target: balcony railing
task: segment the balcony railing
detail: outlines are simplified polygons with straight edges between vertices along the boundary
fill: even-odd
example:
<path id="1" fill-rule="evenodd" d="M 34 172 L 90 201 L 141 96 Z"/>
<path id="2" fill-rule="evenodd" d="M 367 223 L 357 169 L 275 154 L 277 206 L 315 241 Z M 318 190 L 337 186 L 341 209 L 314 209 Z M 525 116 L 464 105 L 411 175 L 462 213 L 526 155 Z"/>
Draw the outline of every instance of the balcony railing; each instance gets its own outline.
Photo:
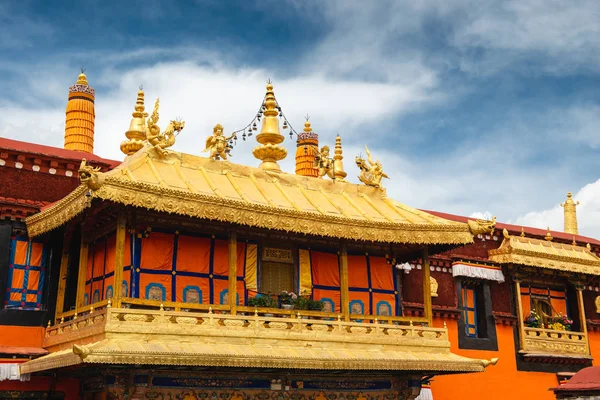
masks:
<path id="1" fill-rule="evenodd" d="M 522 351 L 525 353 L 530 353 L 550 355 L 569 356 L 589 356 L 589 352 L 588 339 L 586 333 L 569 331 L 524 327 L 522 331 L 523 332 Z"/>
<path id="2" fill-rule="evenodd" d="M 69 348 L 74 344 L 87 344 L 103 339 L 108 333 L 165 335 L 233 336 L 237 337 L 309 340 L 332 340 L 338 342 L 356 342 L 434 347 L 445 349 L 449 349 L 448 332 L 446 328 L 436 328 L 414 325 L 410 322 L 405 325 L 377 321 L 373 322 L 353 322 L 343 321 L 340 315 L 328 315 L 317 317 L 295 313 L 285 310 L 289 315 L 272 315 L 269 309 L 253 309 L 245 315 L 232 315 L 223 311 L 203 310 L 177 311 L 163 308 L 152 309 L 114 308 L 109 305 L 105 308 L 92 310 L 66 321 L 47 327 L 43 346 L 52 351 Z"/>

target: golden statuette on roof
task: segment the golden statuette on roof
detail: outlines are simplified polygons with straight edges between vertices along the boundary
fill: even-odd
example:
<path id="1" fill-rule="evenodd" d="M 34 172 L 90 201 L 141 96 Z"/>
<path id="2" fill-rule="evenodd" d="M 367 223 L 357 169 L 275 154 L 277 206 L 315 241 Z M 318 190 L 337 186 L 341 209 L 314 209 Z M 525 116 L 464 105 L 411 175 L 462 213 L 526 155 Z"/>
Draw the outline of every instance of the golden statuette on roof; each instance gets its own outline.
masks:
<path id="1" fill-rule="evenodd" d="M 365 146 L 366 151 L 367 155 L 367 161 L 359 156 L 356 157 L 356 164 L 361 171 L 360 175 L 358 177 L 360 181 L 366 185 L 375 187 L 379 188 L 382 178 L 390 178 L 383 171 L 382 165 L 379 160 L 373 161 L 371 155 L 367 146 Z"/>
<path id="2" fill-rule="evenodd" d="M 319 152 L 315 156 L 315 166 L 318 167 L 318 177 L 320 178 L 326 175 L 331 179 L 335 179 L 334 175 L 333 166 L 333 160 L 330 156 L 330 148 L 326 145 L 321 148 Z"/>
<path id="3" fill-rule="evenodd" d="M 476 235 L 488 233 L 492 234 L 495 229 L 496 223 L 496 218 L 495 216 L 490 220 L 477 219 L 475 220 L 468 220 L 467 222 L 472 234 Z"/>
<path id="4" fill-rule="evenodd" d="M 157 124 L 159 119 L 159 99 L 157 99 L 155 105 L 152 115 L 147 119 L 146 139 L 155 149 L 159 155 L 163 156 L 167 153 L 165 149 L 171 147 L 175 142 L 177 134 L 184 128 L 185 122 L 183 121 L 171 120 L 164 132 L 160 133 L 160 128 Z"/>
<path id="5" fill-rule="evenodd" d="M 100 171 L 101 167 L 93 167 L 86 164 L 86 159 L 82 159 L 78 173 L 81 183 L 86 185 L 90 189 L 94 191 L 100 189 L 100 188 L 104 182 L 104 174 Z"/>
<path id="6" fill-rule="evenodd" d="M 206 139 L 206 148 L 201 152 L 209 152 L 209 157 L 216 160 L 222 159 L 227 161 L 227 155 L 230 151 L 231 147 L 230 147 L 228 142 L 232 139 L 236 137 L 235 133 L 227 137 L 223 135 L 223 125 L 217 124 L 213 129 L 213 134 Z"/>

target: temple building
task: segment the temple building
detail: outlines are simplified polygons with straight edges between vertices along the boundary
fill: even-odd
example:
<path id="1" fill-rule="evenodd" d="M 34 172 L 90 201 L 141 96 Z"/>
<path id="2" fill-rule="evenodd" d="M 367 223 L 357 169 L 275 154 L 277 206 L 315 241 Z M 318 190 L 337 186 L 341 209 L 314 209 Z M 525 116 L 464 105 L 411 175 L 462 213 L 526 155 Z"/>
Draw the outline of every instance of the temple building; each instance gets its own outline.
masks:
<path id="1" fill-rule="evenodd" d="M 64 149 L 0 139 L 0 180 L 0 290 L 5 293 L 0 314 L 0 398 L 130 399 L 321 400 L 501 398 L 555 398 L 550 389 L 600 358 L 600 257 L 600 241 L 578 235 L 576 203 L 570 194 L 564 204 L 565 232 L 522 227 L 412 208 L 387 197 L 384 166 L 366 146 L 366 158 L 355 157 L 350 175 L 341 139 L 316 134 L 308 117 L 301 132 L 293 131 L 269 82 L 259 111 L 243 129 L 227 133 L 220 123 L 206 133 L 205 150 L 198 155 L 176 152 L 177 136 L 195 128 L 180 120 L 160 121 L 158 99 L 149 113 L 143 89 L 138 91 L 129 127 L 123 127 L 122 161 L 106 160 L 94 154 L 95 93 L 83 72 L 69 90 Z M 289 156 L 285 143 L 295 140 L 295 174 L 282 171 L 279 162 Z M 240 165 L 230 158 L 232 148 L 254 154 L 256 165 Z M 359 183 L 351 183 L 347 176 L 358 176 Z"/>

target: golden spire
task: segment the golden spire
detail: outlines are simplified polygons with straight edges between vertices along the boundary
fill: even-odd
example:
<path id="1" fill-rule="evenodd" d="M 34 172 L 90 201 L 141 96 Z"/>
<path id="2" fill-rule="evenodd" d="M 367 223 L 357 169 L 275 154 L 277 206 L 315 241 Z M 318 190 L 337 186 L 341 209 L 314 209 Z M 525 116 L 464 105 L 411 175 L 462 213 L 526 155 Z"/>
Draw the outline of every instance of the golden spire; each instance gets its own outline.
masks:
<path id="1" fill-rule="evenodd" d="M 143 147 L 146 139 L 146 128 L 145 119 L 149 113 L 145 112 L 144 95 L 144 90 L 140 87 L 137 97 L 136 103 L 130 124 L 129 130 L 125 134 L 128 140 L 121 142 L 120 147 L 121 151 L 128 156 L 134 154 Z"/>
<path id="2" fill-rule="evenodd" d="M 307 117 L 302 134 L 298 134 L 297 146 L 295 159 L 296 163 L 295 171 L 297 175 L 314 177 L 318 177 L 318 168 L 315 164 L 315 157 L 318 152 L 318 134 L 312 131 L 311 123 Z"/>
<path id="3" fill-rule="evenodd" d="M 547 233 L 545 237 L 545 240 L 550 241 L 554 240 L 553 239 L 553 238 L 551 234 L 550 229 L 551 228 L 547 227 Z"/>
<path id="4" fill-rule="evenodd" d="M 69 87 L 69 92 L 68 101 L 66 109 L 66 119 L 64 145 L 64 149 L 93 153 L 94 137 L 95 113 L 94 103 L 95 99 L 95 92 L 93 88 L 88 85 L 87 77 L 82 70 L 76 83 Z"/>
<path id="5" fill-rule="evenodd" d="M 577 243 L 574 235 L 573 238 L 572 244 L 573 246 L 577 246 Z"/>
<path id="6" fill-rule="evenodd" d="M 578 228 L 576 210 L 577 205 L 579 205 L 579 201 L 575 202 L 572 198 L 572 193 L 568 191 L 567 195 L 567 199 L 565 203 L 561 203 L 561 205 L 564 209 L 564 232 L 573 234 L 578 236 Z"/>
<path id="7" fill-rule="evenodd" d="M 522 227 L 520 236 L 523 237 L 525 237 L 525 234 L 524 227 Z"/>
<path id="8" fill-rule="evenodd" d="M 334 176 L 336 180 L 343 181 L 348 174 L 344 171 L 342 159 L 343 159 L 342 152 L 341 137 L 337 134 L 334 154 Z"/>
<path id="9" fill-rule="evenodd" d="M 279 172 L 281 171 L 280 167 L 277 162 L 283 159 L 287 156 L 287 150 L 279 145 L 284 140 L 284 136 L 280 134 L 277 104 L 273 90 L 273 85 L 269 82 L 266 87 L 265 108 L 262 126 L 261 133 L 257 135 L 257 141 L 261 144 L 253 149 L 253 155 L 258 159 L 262 161 L 260 168 L 267 170 Z"/>

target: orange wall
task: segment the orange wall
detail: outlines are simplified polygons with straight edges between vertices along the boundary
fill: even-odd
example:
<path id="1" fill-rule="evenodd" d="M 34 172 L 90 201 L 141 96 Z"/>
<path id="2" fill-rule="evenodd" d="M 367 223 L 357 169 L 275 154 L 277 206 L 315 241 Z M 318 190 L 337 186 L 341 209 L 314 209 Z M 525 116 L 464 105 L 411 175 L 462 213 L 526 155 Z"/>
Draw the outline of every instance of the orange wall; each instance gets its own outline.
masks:
<path id="1" fill-rule="evenodd" d="M 41 349 L 45 332 L 45 328 L 41 327 L 3 326 L 0 327 L 0 346 L 25 347 L 37 347 Z"/>
<path id="2" fill-rule="evenodd" d="M 596 366 L 600 365 L 600 332 L 588 332 L 588 339 L 590 347 L 591 354 L 593 358 L 593 365 Z"/>
<path id="3" fill-rule="evenodd" d="M 452 352 L 469 358 L 488 359 L 498 357 L 500 361 L 494 366 L 490 366 L 482 373 L 437 376 L 430 382 L 434 400 L 453 400 L 462 398 L 479 399 L 507 399 L 518 400 L 522 399 L 555 400 L 553 392 L 547 390 L 558 385 L 556 375 L 552 373 L 526 372 L 516 370 L 515 348 L 513 328 L 509 326 L 496 325 L 499 351 L 458 350 L 457 321 L 447 322 Z M 434 326 L 439 327 L 443 326 L 443 320 L 434 319 Z M 600 332 L 597 337 L 597 351 L 600 356 Z"/>

